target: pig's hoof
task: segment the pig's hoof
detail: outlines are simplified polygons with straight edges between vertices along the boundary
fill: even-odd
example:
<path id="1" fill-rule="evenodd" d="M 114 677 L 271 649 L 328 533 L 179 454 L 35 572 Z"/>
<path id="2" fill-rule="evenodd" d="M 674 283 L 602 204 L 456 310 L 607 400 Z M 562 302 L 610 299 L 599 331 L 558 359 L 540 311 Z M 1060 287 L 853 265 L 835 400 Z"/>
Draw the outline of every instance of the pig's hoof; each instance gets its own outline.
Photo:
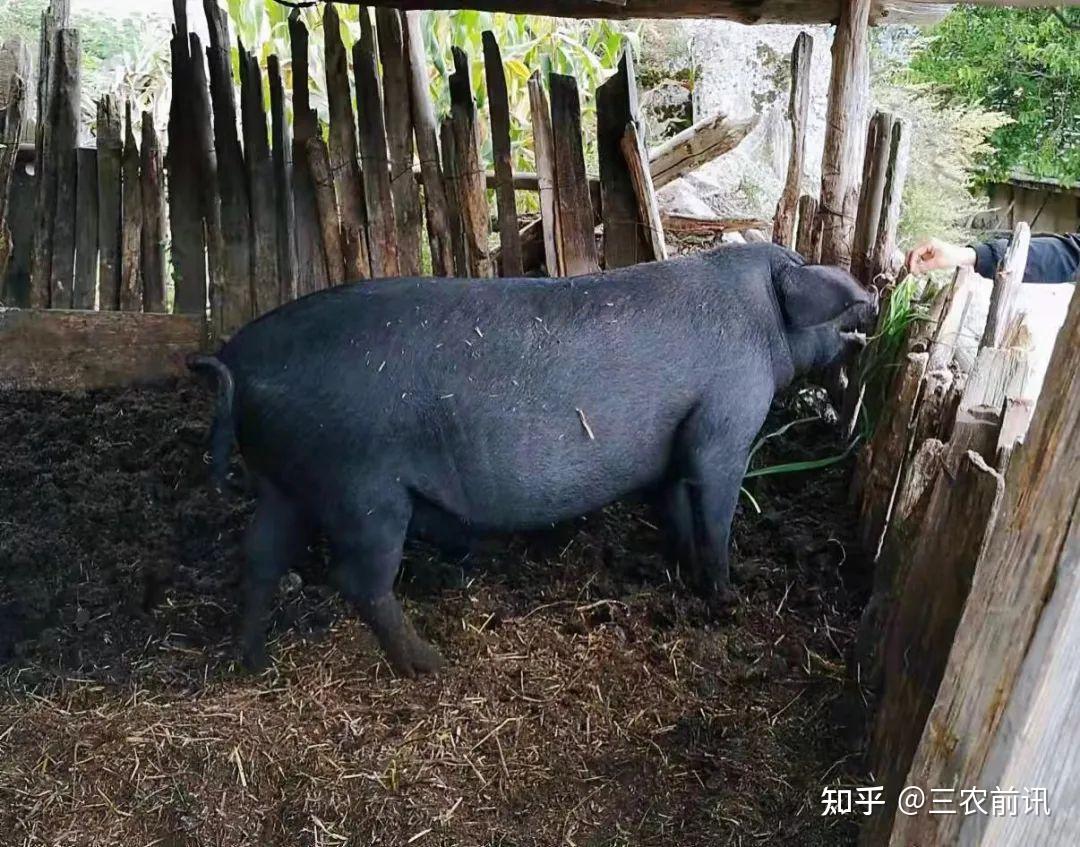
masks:
<path id="1" fill-rule="evenodd" d="M 392 650 L 388 650 L 387 659 L 397 675 L 410 679 L 429 674 L 437 673 L 444 663 L 443 658 L 434 647 L 418 637 Z"/>

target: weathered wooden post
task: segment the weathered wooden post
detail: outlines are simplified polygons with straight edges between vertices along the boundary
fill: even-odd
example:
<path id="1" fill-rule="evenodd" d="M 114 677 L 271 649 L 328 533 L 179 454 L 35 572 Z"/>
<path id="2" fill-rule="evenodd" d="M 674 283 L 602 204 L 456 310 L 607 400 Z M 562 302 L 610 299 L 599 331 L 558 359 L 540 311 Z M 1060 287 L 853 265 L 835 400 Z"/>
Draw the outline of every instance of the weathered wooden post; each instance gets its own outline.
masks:
<path id="1" fill-rule="evenodd" d="M 1017 225 L 1001 265 L 995 276 L 995 283 L 992 290 L 987 322 L 982 340 L 984 346 L 997 347 L 1001 345 L 1011 315 L 1014 310 L 1017 296 L 1024 277 L 1030 245 L 1030 228 L 1027 223 L 1020 221 Z"/>
<path id="2" fill-rule="evenodd" d="M 165 312 L 165 250 L 166 226 L 162 154 L 154 126 L 152 113 L 143 111 L 141 120 L 140 187 L 142 222 L 140 234 L 141 248 L 141 275 L 143 287 L 143 310 L 149 312 Z"/>
<path id="3" fill-rule="evenodd" d="M 877 235 L 873 243 L 870 266 L 870 277 L 874 284 L 892 272 L 893 255 L 895 251 L 903 191 L 905 187 L 909 154 L 909 138 L 907 122 L 899 118 L 893 118 L 892 134 L 885 178 L 884 196 Z"/>
<path id="4" fill-rule="evenodd" d="M 482 166 L 478 144 L 478 128 L 470 78 L 468 57 L 461 48 L 454 47 L 452 51 L 455 69 L 449 79 L 451 102 L 450 124 L 453 137 L 455 176 L 461 215 L 466 264 L 466 275 L 474 277 L 489 277 L 493 272 L 488 241 L 490 228 L 485 176 Z"/>
<path id="5" fill-rule="evenodd" d="M 16 72 L 10 79 L 10 85 L 5 103 L 5 118 L 3 132 L 0 136 L 0 285 L 5 277 L 13 246 L 8 220 L 8 204 L 10 188 L 23 127 L 24 109 L 26 105 L 26 88 L 24 78 Z M 0 79 L 0 88 L 4 88 L 4 81 Z"/>
<path id="6" fill-rule="evenodd" d="M 851 252 L 851 273 L 865 286 L 871 282 L 873 254 L 884 203 L 886 178 L 892 143 L 893 115 L 879 111 L 874 114 L 867 128 L 865 152 L 863 166 L 863 183 L 860 194 Z"/>
<path id="7" fill-rule="evenodd" d="M 230 334 L 252 319 L 252 269 L 250 201 L 246 167 L 237 131 L 236 106 L 230 56 L 227 13 L 213 0 L 204 0 L 204 9 L 209 29 L 210 43 L 206 50 L 213 115 L 213 131 L 217 170 L 217 189 L 220 200 L 221 227 L 224 245 L 220 327 L 223 334 Z"/>
<path id="8" fill-rule="evenodd" d="M 625 48 L 617 72 L 596 90 L 597 140 L 602 203 L 601 207 L 604 235 L 604 267 L 609 270 L 655 259 L 648 232 L 641 218 L 636 194 L 621 146 L 629 123 L 639 124 L 641 118 L 636 77 L 632 53 Z"/>
<path id="9" fill-rule="evenodd" d="M 268 58 L 268 75 L 271 105 L 271 125 L 274 189 L 278 292 L 279 301 L 283 303 L 295 299 L 297 291 L 296 270 L 295 226 L 292 187 L 291 134 L 285 111 L 284 87 L 279 57 L 272 53 Z"/>
<path id="10" fill-rule="evenodd" d="M 141 252 L 142 200 L 139 170 L 140 156 L 135 136 L 132 113 L 132 105 L 129 100 L 125 105 L 124 138 L 121 166 L 122 190 L 122 220 L 121 225 L 119 307 L 122 311 L 143 311 L 143 288 L 141 278 Z"/>
<path id="11" fill-rule="evenodd" d="M 242 43 L 237 43 L 241 81 L 241 118 L 249 192 L 249 215 L 251 222 L 252 316 L 258 316 L 280 305 L 277 265 L 274 170 L 270 152 L 261 73 L 256 57 L 244 49 Z"/>
<path id="12" fill-rule="evenodd" d="M 75 268 L 72 305 L 73 309 L 94 310 L 97 293 L 98 255 L 97 239 L 99 223 L 98 216 L 97 149 L 81 147 L 77 151 L 77 158 L 76 241 Z"/>
<path id="13" fill-rule="evenodd" d="M 433 272 L 437 277 L 452 274 L 454 260 L 450 216 L 439 153 L 438 131 L 427 79 L 427 60 L 418 12 L 402 12 L 410 97 L 418 158 L 421 170 L 427 228 Z"/>
<path id="14" fill-rule="evenodd" d="M 202 184 L 198 158 L 199 146 L 195 137 L 195 115 L 197 93 L 193 88 L 194 80 L 193 57 L 189 35 L 186 0 L 173 0 L 174 24 L 170 43 L 172 91 L 166 137 L 165 167 L 168 185 L 169 220 L 171 237 L 170 254 L 174 271 L 175 292 L 174 311 L 182 313 L 205 314 L 207 302 L 206 242 L 200 193 Z M 203 56 L 198 53 L 193 55 L 202 66 Z"/>
<path id="15" fill-rule="evenodd" d="M 537 168 L 545 262 L 549 276 L 555 277 L 564 275 L 560 250 L 561 238 L 556 182 L 554 144 L 552 133 L 550 105 L 538 70 L 531 77 L 528 83 L 531 109 L 531 117 Z"/>
<path id="16" fill-rule="evenodd" d="M 634 120 L 627 124 L 620 146 L 624 161 L 628 169 L 635 195 L 639 218 L 648 237 L 651 255 L 655 260 L 664 260 L 668 257 L 661 217 L 649 166 L 649 156 L 645 144 L 640 124 Z"/>
<path id="17" fill-rule="evenodd" d="M 288 22 L 291 57 L 293 124 L 292 159 L 292 190 L 295 215 L 296 283 L 297 294 L 301 296 L 326 287 L 331 278 L 330 262 L 326 256 L 314 181 L 308 155 L 309 143 L 319 131 L 317 117 L 310 104 L 308 54 L 308 32 L 297 9 L 293 9 Z M 333 280 L 340 281 L 342 271 L 334 268 Z"/>
<path id="18" fill-rule="evenodd" d="M 367 207 L 367 224 L 370 254 L 371 274 L 377 277 L 396 277 L 400 275 L 395 212 L 391 185 L 383 102 L 378 72 L 374 29 L 366 5 L 359 8 L 361 31 L 360 40 L 353 45 L 353 63 L 356 85 L 357 112 L 360 116 L 359 146 L 362 163 L 364 191 Z"/>
<path id="19" fill-rule="evenodd" d="M 827 111 L 825 145 L 822 164 L 822 184 L 818 213 L 822 221 L 821 262 L 846 268 L 850 266 L 852 243 L 861 180 L 859 170 L 862 159 L 862 147 L 869 95 L 869 42 L 868 31 L 871 0 L 841 0 L 839 20 L 836 29 L 832 51 L 833 60 Z"/>
<path id="20" fill-rule="evenodd" d="M 499 47 L 492 31 L 484 31 L 483 36 L 484 56 L 491 126 L 499 226 L 501 262 L 501 275 L 508 277 L 522 276 L 523 271 L 522 256 L 512 169 L 510 131 L 510 114 L 505 72 Z"/>
<path id="21" fill-rule="evenodd" d="M 566 275 L 573 276 L 599 271 L 595 234 L 594 215 L 584 160 L 578 89 L 576 80 L 570 76 L 552 73 L 549 77 L 551 97 L 551 116 L 554 146 L 555 174 L 559 221 L 561 260 Z"/>
<path id="22" fill-rule="evenodd" d="M 399 269 L 402 276 L 418 276 L 421 272 L 422 213 L 418 186 L 413 173 L 414 149 L 413 110 L 410 104 L 409 77 L 401 15 L 398 10 L 379 7 L 375 11 L 377 41 L 382 70 L 383 101 L 390 166 L 390 179 L 396 223 Z"/>
<path id="23" fill-rule="evenodd" d="M 326 91 L 329 109 L 329 135 L 328 150 L 341 231 L 340 241 L 345 267 L 345 278 L 356 279 L 372 276 L 372 265 L 368 240 L 368 217 L 364 202 L 366 184 L 358 159 L 358 142 L 351 95 L 346 49 L 342 40 L 340 19 L 333 4 L 326 4 L 323 23 L 326 72 Z M 361 112 L 361 133 L 369 116 Z M 367 10 L 361 6 L 360 16 L 367 16 Z"/>
<path id="24" fill-rule="evenodd" d="M 785 182 L 775 215 L 773 230 L 773 242 L 791 248 L 795 247 L 795 229 L 797 208 L 800 198 L 805 161 L 806 131 L 810 98 L 810 72 L 813 48 L 813 38 L 804 31 L 796 39 L 791 56 L 791 84 L 787 119 L 791 122 L 791 148 Z"/>
<path id="25" fill-rule="evenodd" d="M 817 263 L 820 253 L 821 223 L 817 213 L 818 209 L 818 199 L 810 195 L 803 195 L 799 198 L 798 209 L 798 222 L 795 248 L 809 263 Z"/>
<path id="26" fill-rule="evenodd" d="M 97 104 L 97 172 L 98 228 L 97 240 L 99 255 L 98 273 L 99 305 L 100 310 L 114 310 L 119 308 L 121 240 L 122 177 L 122 161 L 123 149 L 121 120 L 118 106 L 112 95 L 105 95 Z"/>

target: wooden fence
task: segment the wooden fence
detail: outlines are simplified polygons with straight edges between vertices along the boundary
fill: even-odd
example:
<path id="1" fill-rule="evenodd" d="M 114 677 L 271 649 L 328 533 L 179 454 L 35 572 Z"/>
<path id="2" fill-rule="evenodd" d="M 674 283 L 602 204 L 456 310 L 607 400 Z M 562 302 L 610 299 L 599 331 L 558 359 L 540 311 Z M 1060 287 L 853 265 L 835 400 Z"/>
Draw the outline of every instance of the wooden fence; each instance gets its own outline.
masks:
<path id="1" fill-rule="evenodd" d="M 928 320 L 916 324 L 908 338 L 880 425 L 860 458 L 855 490 L 864 545 L 878 554 L 873 595 L 864 615 L 858 642 L 858 678 L 881 696 L 870 743 L 870 767 L 885 792 L 885 808 L 866 825 L 864 845 L 954 844 L 960 824 L 924 810 L 918 815 L 894 814 L 899 793 L 905 785 L 950 790 L 997 787 L 977 780 L 1002 765 L 986 758 L 988 748 L 1001 742 L 1033 773 L 1049 781 L 1054 774 L 1033 762 L 1031 751 L 1016 745 L 1015 728 L 1000 724 L 1004 708 L 1017 708 L 1020 720 L 1034 719 L 1030 692 L 1013 688 L 1031 636 L 1052 611 L 1042 603 L 1055 579 L 1065 579 L 1060 603 L 1068 610 L 1077 605 L 1076 546 L 1037 542 L 1063 534 L 1076 504 L 1078 475 L 1067 468 L 1078 460 L 1074 435 L 1078 425 L 1076 351 L 1080 345 L 1080 298 L 1076 298 L 1045 375 L 1033 354 L 1035 334 L 1046 331 L 1015 308 L 1030 237 L 1026 224 L 1020 224 L 994 283 L 985 326 L 972 330 L 977 276 L 963 269 L 933 302 Z M 1058 634 L 1047 634 L 1046 661 L 1064 647 Z M 1026 744 L 1042 744 L 1047 727 L 1032 724 Z M 1007 843 L 983 839 L 981 830 L 969 843 Z M 1021 843 L 1076 843 L 1026 838 Z M 1060 678 L 1038 685 L 1076 685 Z M 1058 785 L 1080 778 L 1076 769 Z M 1047 668 L 1032 667 L 1029 673 L 1040 676 Z"/>
<path id="2" fill-rule="evenodd" d="M 79 98 L 78 33 L 68 27 L 66 3 L 55 0 L 43 19 L 39 133 L 34 153 L 33 214 L 17 234 L 5 304 L 38 307 L 207 314 L 213 336 L 224 338 L 248 320 L 288 300 L 349 279 L 423 274 L 483 277 L 544 272 L 565 276 L 665 257 L 666 251 L 654 189 L 736 146 L 757 122 L 714 116 L 649 154 L 645 146 L 630 52 L 597 94 L 600 175 L 591 179 L 584 168 L 579 90 L 572 76 L 534 74 L 529 83 L 537 174 L 513 173 L 510 154 L 510 116 L 501 51 L 491 32 L 483 40 L 489 115 L 481 116 L 473 99 L 469 57 L 455 47 L 449 84 L 451 112 L 437 122 L 429 86 L 429 68 L 417 14 L 360 7 L 361 36 L 351 47 L 343 42 L 337 11 L 328 4 L 323 27 L 328 124 L 324 127 L 311 105 L 307 29 L 298 13 L 289 18 L 291 91 L 278 56 L 270 56 L 265 67 L 239 42 L 239 80 L 232 78 L 228 19 L 215 0 L 204 0 L 209 45 L 189 30 L 184 0 L 173 2 L 176 21 L 170 46 L 173 100 L 161 140 L 149 114 L 137 115 L 108 96 L 98 104 L 96 148 L 78 149 L 74 110 Z M 540 218 L 519 228 L 516 191 L 539 191 Z M 479 145 L 482 121 L 493 140 L 494 172 L 484 172 Z M 7 108 L 9 126 L 18 121 L 18 109 Z M 489 208 L 489 189 L 494 191 L 496 215 Z"/>

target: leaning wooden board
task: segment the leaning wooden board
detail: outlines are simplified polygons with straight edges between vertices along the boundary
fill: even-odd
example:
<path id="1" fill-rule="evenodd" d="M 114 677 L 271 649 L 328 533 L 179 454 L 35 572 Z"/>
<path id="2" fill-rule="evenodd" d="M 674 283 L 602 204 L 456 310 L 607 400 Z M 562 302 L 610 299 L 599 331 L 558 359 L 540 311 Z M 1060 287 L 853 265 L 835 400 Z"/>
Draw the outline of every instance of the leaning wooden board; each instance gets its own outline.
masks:
<path id="1" fill-rule="evenodd" d="M 0 390 L 83 390 L 154 382 L 184 373 L 184 355 L 206 347 L 205 319 L 197 315 L 0 308 Z"/>

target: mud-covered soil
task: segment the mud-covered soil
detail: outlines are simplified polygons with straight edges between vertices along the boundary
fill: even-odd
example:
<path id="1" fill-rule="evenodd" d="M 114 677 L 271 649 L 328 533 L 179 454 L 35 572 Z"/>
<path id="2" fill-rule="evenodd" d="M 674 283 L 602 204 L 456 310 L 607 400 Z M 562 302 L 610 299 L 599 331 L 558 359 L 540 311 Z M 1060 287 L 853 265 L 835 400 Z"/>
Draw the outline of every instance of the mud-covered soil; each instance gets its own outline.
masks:
<path id="1" fill-rule="evenodd" d="M 212 399 L 202 387 L 185 382 L 161 388 L 62 396 L 12 393 L 0 395 L 0 844 L 325 845 L 830 845 L 854 844 L 853 820 L 821 816 L 821 787 L 860 778 L 849 729 L 860 722 L 857 693 L 847 679 L 845 663 L 865 585 L 865 562 L 853 545 L 845 464 L 818 473 L 759 479 L 753 488 L 760 515 L 744 499 L 735 530 L 741 601 L 728 619 L 714 620 L 665 564 L 650 512 L 623 505 L 540 537 L 512 539 L 464 562 L 448 561 L 426 546 L 411 547 L 401 581 L 410 615 L 450 661 L 438 679 L 395 680 L 366 632 L 330 589 L 319 549 L 284 580 L 271 631 L 273 669 L 256 678 L 237 671 L 230 642 L 241 535 L 251 506 L 238 482 L 223 496 L 210 489 L 203 455 Z M 769 442 L 769 461 L 788 461 L 837 451 L 828 427 L 811 423 Z"/>

